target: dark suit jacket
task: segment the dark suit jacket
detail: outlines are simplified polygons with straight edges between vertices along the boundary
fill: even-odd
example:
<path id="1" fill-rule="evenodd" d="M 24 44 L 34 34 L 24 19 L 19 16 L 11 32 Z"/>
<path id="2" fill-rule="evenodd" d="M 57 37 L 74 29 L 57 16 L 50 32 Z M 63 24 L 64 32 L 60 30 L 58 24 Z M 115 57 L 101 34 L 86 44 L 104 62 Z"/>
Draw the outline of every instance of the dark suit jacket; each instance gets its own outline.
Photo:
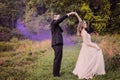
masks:
<path id="1" fill-rule="evenodd" d="M 61 45 L 63 45 L 63 38 L 62 34 L 63 30 L 62 29 L 59 25 L 62 21 L 68 17 L 69 16 L 65 15 L 57 20 L 53 20 L 51 24 L 51 28 L 52 38 L 52 46 Z"/>

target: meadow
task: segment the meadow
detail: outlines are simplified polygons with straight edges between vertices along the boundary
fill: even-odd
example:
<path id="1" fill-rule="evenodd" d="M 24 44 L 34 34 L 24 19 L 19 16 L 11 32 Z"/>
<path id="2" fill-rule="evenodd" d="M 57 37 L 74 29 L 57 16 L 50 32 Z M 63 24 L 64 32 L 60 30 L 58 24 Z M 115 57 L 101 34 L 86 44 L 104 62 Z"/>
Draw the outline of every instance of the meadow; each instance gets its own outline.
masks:
<path id="1" fill-rule="evenodd" d="M 16 38 L 14 38 L 10 40 L 12 41 L 6 42 L 0 42 L 0 80 L 78 80 L 77 76 L 73 75 L 72 72 L 75 66 L 79 53 L 81 45 L 81 39 L 77 40 L 79 39 L 75 38 L 76 44 L 68 45 L 64 45 L 63 52 L 63 56 L 61 68 L 61 77 L 53 77 L 52 73 L 54 54 L 53 50 L 50 45 L 50 41 L 49 40 L 41 41 L 43 42 L 35 41 L 31 41 L 27 39 L 25 40 L 19 40 Z M 107 35 L 103 36 L 93 35 L 92 40 L 94 42 L 95 42 L 102 48 L 104 56 L 105 61 L 106 75 L 102 76 L 97 76 L 92 79 L 95 80 L 120 80 L 120 39 L 120 35 Z"/>

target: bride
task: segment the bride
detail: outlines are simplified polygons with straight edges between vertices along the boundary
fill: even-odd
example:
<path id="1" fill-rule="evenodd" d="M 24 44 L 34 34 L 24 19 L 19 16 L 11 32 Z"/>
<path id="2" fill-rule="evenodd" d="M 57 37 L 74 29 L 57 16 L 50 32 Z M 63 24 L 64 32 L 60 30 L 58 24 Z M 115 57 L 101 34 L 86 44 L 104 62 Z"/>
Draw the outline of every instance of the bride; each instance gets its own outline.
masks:
<path id="1" fill-rule="evenodd" d="M 73 71 L 73 74 L 78 76 L 79 79 L 91 79 L 96 75 L 104 75 L 105 73 L 105 69 L 104 60 L 103 56 L 102 51 L 95 43 L 91 42 L 91 37 L 87 32 L 85 29 L 87 28 L 87 26 L 86 21 L 82 20 L 81 19 L 75 11 L 75 14 L 77 17 L 79 21 L 79 23 L 77 29 L 77 35 L 81 37 L 82 37 L 83 42 L 82 45 L 78 59 L 76 63 L 76 65 Z"/>

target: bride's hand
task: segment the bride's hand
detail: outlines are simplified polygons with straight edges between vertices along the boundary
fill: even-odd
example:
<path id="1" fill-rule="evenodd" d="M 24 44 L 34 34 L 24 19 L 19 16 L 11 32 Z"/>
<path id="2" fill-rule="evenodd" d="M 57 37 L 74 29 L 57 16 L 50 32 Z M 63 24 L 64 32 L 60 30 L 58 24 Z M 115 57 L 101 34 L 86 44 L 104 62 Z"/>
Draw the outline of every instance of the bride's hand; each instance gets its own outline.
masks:
<path id="1" fill-rule="evenodd" d="M 75 12 L 71 12 L 67 14 L 69 16 L 75 14 Z"/>
<path id="2" fill-rule="evenodd" d="M 78 15 L 77 12 L 73 13 L 77 16 Z"/>
<path id="3" fill-rule="evenodd" d="M 101 48 L 97 48 L 98 52 L 100 49 Z"/>
<path id="4" fill-rule="evenodd" d="M 78 13 L 75 12 L 71 12 L 72 15 L 76 15 Z"/>

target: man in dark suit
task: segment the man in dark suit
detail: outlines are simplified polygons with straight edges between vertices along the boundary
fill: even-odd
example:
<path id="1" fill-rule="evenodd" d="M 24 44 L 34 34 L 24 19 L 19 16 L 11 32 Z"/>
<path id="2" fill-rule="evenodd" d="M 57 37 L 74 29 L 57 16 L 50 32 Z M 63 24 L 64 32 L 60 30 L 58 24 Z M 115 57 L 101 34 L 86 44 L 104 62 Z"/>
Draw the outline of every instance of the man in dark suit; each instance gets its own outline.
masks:
<path id="1" fill-rule="evenodd" d="M 62 34 L 63 30 L 62 29 L 59 25 L 61 22 L 69 16 L 73 14 L 74 14 L 74 12 L 70 12 L 72 13 L 69 13 L 61 17 L 59 17 L 61 16 L 57 14 L 53 16 L 55 17 L 54 18 L 51 24 L 51 28 L 52 38 L 52 47 L 54 51 L 55 59 L 54 57 L 53 70 L 53 76 L 56 77 L 60 77 L 60 71 L 62 56 L 63 42 L 63 38 Z"/>

